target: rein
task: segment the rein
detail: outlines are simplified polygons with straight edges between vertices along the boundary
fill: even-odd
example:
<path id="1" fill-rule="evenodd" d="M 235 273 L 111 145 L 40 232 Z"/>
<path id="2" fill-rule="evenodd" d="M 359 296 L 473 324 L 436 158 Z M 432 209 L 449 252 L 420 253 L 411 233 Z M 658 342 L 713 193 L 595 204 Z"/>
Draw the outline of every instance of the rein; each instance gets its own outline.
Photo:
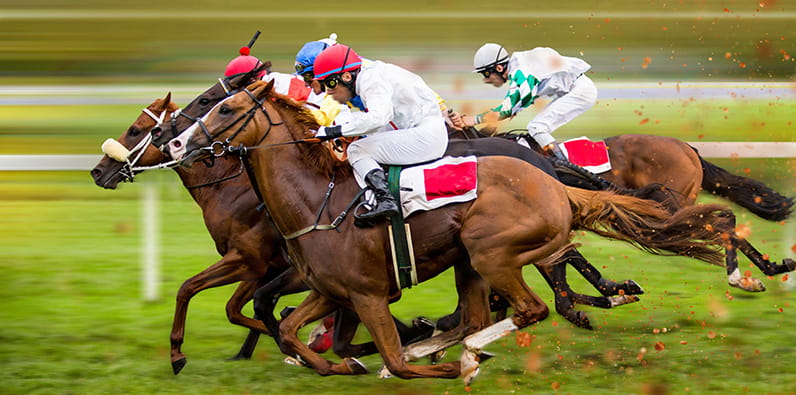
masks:
<path id="1" fill-rule="evenodd" d="M 258 144 L 266 138 L 274 126 L 283 125 L 284 121 L 275 123 L 264 106 L 265 98 L 261 102 L 247 89 L 243 89 L 254 102 L 254 106 L 220 131 L 211 134 L 202 120 L 195 121 L 205 134 L 212 141 L 210 145 L 199 149 L 207 151 L 217 158 L 229 153 L 237 156 L 241 159 L 242 165 L 247 168 L 251 184 L 261 202 L 264 202 L 255 176 L 248 159 L 248 152 L 251 150 L 303 143 L 313 143 L 322 141 L 317 138 L 311 138 L 280 143 L 250 146 L 231 146 L 232 142 L 247 126 L 253 119 L 259 109 L 265 116 L 269 123 L 268 128 L 258 142 Z M 343 211 L 329 224 L 320 224 L 321 217 L 328 203 L 334 188 L 336 175 L 333 173 L 320 207 L 317 212 L 313 224 L 297 231 L 286 234 L 279 230 L 285 240 L 291 240 L 317 230 L 335 230 L 339 231 L 338 227 L 343 221 L 351 209 L 367 190 L 361 189 Z M 243 119 L 241 126 L 229 137 L 222 141 L 213 140 L 231 128 Z"/>

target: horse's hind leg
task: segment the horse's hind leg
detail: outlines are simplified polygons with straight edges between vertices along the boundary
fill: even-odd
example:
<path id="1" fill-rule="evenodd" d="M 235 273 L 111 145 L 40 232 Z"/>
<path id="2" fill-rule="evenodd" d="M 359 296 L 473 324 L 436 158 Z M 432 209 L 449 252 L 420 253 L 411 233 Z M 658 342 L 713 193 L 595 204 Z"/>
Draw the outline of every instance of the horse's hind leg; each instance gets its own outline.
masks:
<path id="1" fill-rule="evenodd" d="M 278 345 L 280 344 L 279 329 L 279 322 L 274 316 L 273 312 L 279 298 L 283 295 L 287 295 L 305 291 L 309 289 L 302 280 L 300 275 L 294 268 L 290 267 L 275 278 L 254 292 L 253 301 L 255 316 L 262 321 Z"/>
<path id="2" fill-rule="evenodd" d="M 796 269 L 796 262 L 792 259 L 788 258 L 784 259 L 782 264 L 778 264 L 770 261 L 763 255 L 746 239 L 738 239 L 737 241 L 738 249 L 745 255 L 765 274 L 771 276 L 793 271 Z"/>
<path id="3" fill-rule="evenodd" d="M 636 295 L 643 294 L 645 290 L 633 280 L 626 280 L 621 283 L 614 282 L 604 278 L 597 268 L 592 265 L 576 250 L 570 250 L 564 256 L 566 262 L 574 268 L 596 289 L 604 296 L 627 295 Z"/>
<path id="4" fill-rule="evenodd" d="M 258 341 L 260 333 L 274 333 L 267 330 L 262 321 L 258 320 L 256 315 L 252 318 L 247 317 L 242 314 L 242 307 L 250 300 L 251 300 L 256 289 L 262 285 L 262 281 L 245 281 L 240 283 L 238 287 L 226 305 L 226 310 L 228 319 L 231 323 L 243 326 L 249 328 L 249 333 L 237 354 L 230 360 L 250 359 Z"/>

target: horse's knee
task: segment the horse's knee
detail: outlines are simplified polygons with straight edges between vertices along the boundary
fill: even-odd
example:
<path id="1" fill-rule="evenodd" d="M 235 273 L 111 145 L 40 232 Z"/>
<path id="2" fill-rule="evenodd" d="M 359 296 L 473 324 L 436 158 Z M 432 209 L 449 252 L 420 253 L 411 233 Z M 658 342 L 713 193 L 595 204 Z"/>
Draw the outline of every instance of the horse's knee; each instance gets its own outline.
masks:
<path id="1" fill-rule="evenodd" d="M 543 305 L 535 306 L 523 312 L 518 312 L 516 310 L 513 319 L 516 326 L 521 329 L 537 322 L 541 321 L 545 319 L 549 316 L 549 309 L 546 304 L 541 304 Z"/>

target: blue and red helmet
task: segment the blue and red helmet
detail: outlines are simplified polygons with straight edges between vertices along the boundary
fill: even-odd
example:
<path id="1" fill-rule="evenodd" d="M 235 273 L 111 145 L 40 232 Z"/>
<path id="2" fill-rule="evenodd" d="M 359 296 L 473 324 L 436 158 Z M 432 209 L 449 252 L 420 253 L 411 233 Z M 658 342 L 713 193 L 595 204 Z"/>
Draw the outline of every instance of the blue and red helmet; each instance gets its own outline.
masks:
<path id="1" fill-rule="evenodd" d="M 263 64 L 258 58 L 250 55 L 250 47 L 242 47 L 239 51 L 240 55 L 227 64 L 224 75 L 227 76 L 231 76 L 237 74 L 249 72 Z M 257 76 L 258 79 L 265 75 L 266 71 L 262 70 Z"/>
<path id="2" fill-rule="evenodd" d="M 342 44 L 338 44 L 330 47 L 322 51 L 316 58 L 313 65 L 315 74 L 315 80 L 323 80 L 331 75 L 349 71 L 355 71 L 361 68 L 362 64 L 361 58 L 354 50 L 347 46 Z"/>
<path id="3" fill-rule="evenodd" d="M 317 41 L 313 41 L 305 43 L 296 55 L 295 66 L 296 74 L 314 73 L 314 69 L 313 65 L 316 58 L 322 51 L 329 47 L 337 44 L 336 40 L 338 36 L 333 32 L 329 37 Z"/>

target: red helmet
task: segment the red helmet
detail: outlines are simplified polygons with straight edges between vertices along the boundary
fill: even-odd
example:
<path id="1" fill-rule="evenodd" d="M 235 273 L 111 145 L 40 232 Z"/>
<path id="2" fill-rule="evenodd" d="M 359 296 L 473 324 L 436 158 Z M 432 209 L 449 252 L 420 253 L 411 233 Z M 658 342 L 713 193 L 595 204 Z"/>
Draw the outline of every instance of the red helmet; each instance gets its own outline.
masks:
<path id="1" fill-rule="evenodd" d="M 249 47 L 241 47 L 240 52 L 241 56 L 237 57 L 228 63 L 224 75 L 226 76 L 230 76 L 251 71 L 263 63 L 257 58 L 249 55 L 250 51 Z M 265 70 L 258 73 L 257 78 L 261 78 L 265 74 Z"/>
<path id="2" fill-rule="evenodd" d="M 323 50 L 316 58 L 313 65 L 316 80 L 322 80 L 333 74 L 358 70 L 362 64 L 360 56 L 354 50 L 343 44 L 337 44 Z"/>

